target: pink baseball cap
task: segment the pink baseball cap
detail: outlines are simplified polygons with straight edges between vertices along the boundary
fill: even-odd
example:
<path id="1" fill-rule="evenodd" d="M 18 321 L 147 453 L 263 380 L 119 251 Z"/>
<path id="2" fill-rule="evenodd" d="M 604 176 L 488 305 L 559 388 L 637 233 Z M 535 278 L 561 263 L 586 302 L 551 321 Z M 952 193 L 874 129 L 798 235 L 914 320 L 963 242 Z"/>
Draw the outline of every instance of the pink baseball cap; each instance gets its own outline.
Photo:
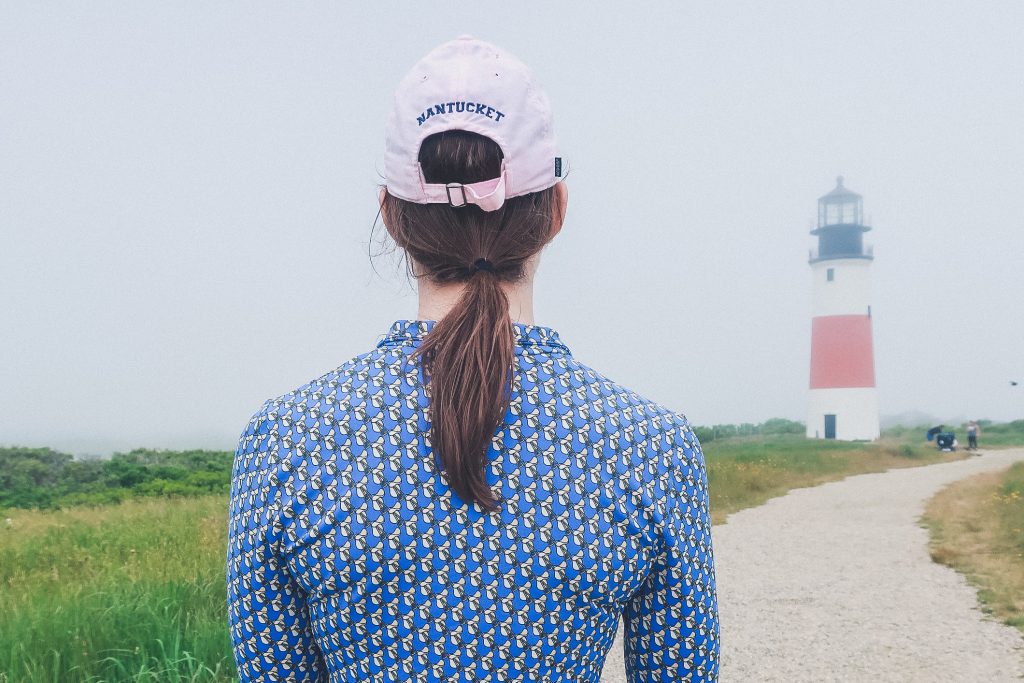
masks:
<path id="1" fill-rule="evenodd" d="M 401 81 L 395 94 L 394 105 L 387 124 L 384 173 L 387 190 L 393 196 L 416 203 L 447 203 L 458 208 L 472 203 L 485 211 L 494 211 L 501 207 L 506 199 L 546 189 L 559 181 L 562 175 L 562 161 L 557 152 L 550 103 L 528 67 L 509 53 L 489 43 L 467 36 L 461 36 L 434 49 L 419 61 Z M 483 135 L 499 145 L 503 154 L 502 171 L 499 177 L 476 183 L 427 183 L 418 160 L 421 143 L 428 136 L 448 130 L 462 130 Z"/>

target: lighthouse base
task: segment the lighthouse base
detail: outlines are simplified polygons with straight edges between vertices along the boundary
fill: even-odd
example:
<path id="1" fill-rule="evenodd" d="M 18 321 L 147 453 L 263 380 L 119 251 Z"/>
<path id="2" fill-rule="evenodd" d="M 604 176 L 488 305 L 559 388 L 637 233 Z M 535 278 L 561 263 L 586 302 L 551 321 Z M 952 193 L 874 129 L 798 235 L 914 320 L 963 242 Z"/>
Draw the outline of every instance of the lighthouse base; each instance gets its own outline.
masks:
<path id="1" fill-rule="evenodd" d="M 849 441 L 859 440 L 872 441 L 878 438 L 880 434 L 878 403 L 876 389 L 872 387 L 861 387 L 857 388 L 836 388 L 814 389 L 810 391 L 809 409 L 806 430 L 806 438 L 827 438 Z"/>

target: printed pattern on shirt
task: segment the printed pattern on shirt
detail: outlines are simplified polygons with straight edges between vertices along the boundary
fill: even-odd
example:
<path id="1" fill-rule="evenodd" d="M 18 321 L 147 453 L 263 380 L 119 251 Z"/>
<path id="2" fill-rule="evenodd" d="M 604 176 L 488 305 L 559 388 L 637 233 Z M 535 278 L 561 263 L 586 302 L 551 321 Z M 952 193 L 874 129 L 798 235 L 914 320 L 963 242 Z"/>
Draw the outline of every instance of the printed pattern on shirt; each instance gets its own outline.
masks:
<path id="1" fill-rule="evenodd" d="M 435 321 L 398 320 L 373 350 L 281 397 L 267 401 L 248 423 L 237 448 L 232 479 L 227 560 L 229 622 L 241 681 L 422 682 L 461 681 L 598 682 L 619 622 L 623 624 L 626 672 L 629 682 L 718 680 L 719 629 L 706 473 L 701 448 L 685 417 L 641 397 L 575 360 L 552 328 L 514 323 L 516 358 L 511 405 L 491 444 L 487 477 L 502 507 L 492 514 L 457 498 L 430 448 L 428 392 L 419 365 L 409 357 Z"/>

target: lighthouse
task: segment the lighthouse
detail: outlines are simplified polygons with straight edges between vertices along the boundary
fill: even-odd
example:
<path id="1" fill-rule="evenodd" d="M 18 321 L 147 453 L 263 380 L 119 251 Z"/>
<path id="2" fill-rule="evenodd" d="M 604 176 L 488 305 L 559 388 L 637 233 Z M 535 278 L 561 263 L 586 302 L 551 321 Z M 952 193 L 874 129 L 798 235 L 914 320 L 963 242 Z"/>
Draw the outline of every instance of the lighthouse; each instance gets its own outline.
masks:
<path id="1" fill-rule="evenodd" d="M 873 356 L 870 269 L 873 259 L 872 249 L 864 245 L 863 236 L 870 228 L 864 224 L 862 196 L 844 187 L 843 178 L 839 176 L 835 189 L 819 199 L 817 227 L 810 233 L 817 237 L 817 248 L 811 250 L 809 261 L 813 276 L 809 409 L 806 429 L 807 437 L 846 440 L 875 440 L 880 434 Z"/>

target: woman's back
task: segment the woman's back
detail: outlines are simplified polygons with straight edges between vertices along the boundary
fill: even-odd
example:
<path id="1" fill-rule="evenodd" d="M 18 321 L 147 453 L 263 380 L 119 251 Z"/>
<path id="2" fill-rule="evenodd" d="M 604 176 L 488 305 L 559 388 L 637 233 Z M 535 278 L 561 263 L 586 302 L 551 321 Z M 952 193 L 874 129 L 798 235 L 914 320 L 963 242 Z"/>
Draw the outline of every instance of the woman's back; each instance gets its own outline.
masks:
<path id="1" fill-rule="evenodd" d="M 641 397 L 575 360 L 553 328 L 514 322 L 515 351 L 509 408 L 489 448 L 487 479 L 501 503 L 491 514 L 455 496 L 431 449 L 429 389 L 412 354 L 435 323 L 429 320 L 398 320 L 374 350 L 277 399 L 268 401 L 249 423 L 239 444 L 232 487 L 228 573 L 232 634 L 242 680 L 416 681 L 598 681 L 620 618 L 624 620 L 627 675 L 630 681 L 716 680 L 718 669 L 718 624 L 705 468 L 699 445 L 685 418 Z"/>

